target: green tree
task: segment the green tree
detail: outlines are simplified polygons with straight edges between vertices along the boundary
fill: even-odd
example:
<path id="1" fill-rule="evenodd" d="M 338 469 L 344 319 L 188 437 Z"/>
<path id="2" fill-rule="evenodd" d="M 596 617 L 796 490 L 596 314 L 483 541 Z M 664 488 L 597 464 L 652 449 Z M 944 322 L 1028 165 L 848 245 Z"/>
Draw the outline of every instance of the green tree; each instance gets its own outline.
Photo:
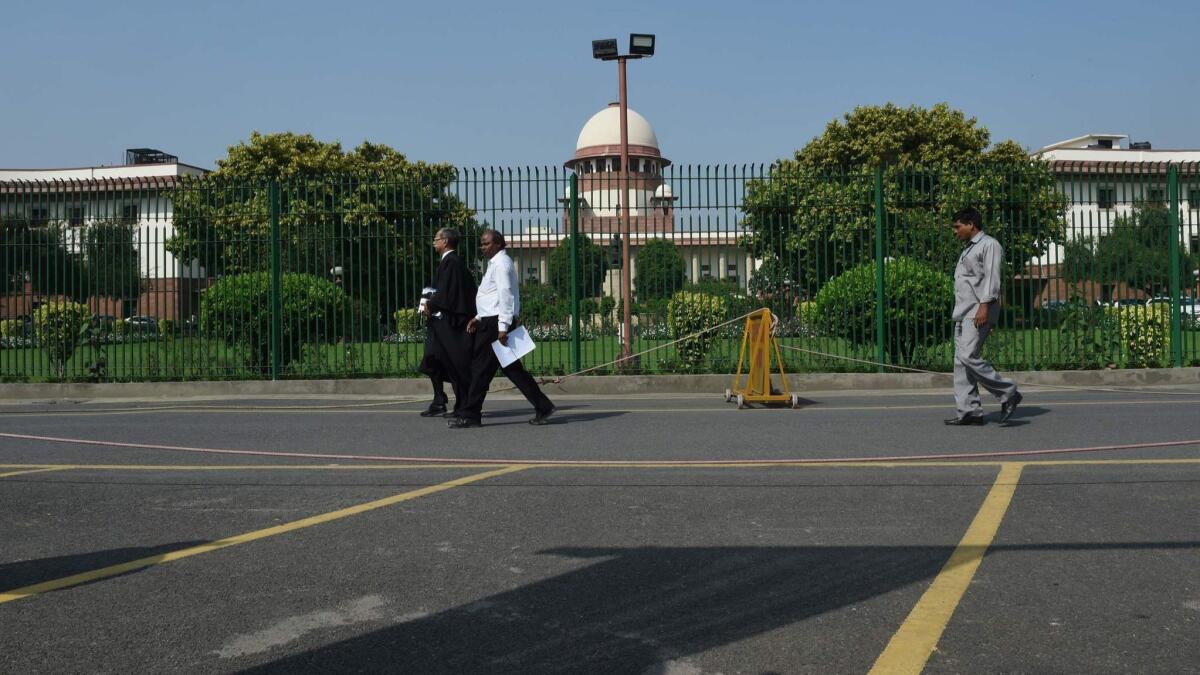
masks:
<path id="1" fill-rule="evenodd" d="M 1009 268 L 1021 269 L 1028 259 L 1045 251 L 1050 244 L 1064 240 L 1066 198 L 1058 190 L 1048 163 L 1032 161 L 1017 143 L 1007 140 L 989 147 L 990 133 L 973 119 L 943 103 L 932 107 L 862 106 L 827 125 L 825 131 L 788 159 L 778 160 L 767 177 L 749 183 L 743 207 L 749 232 L 742 243 L 756 258 L 776 258 L 803 292 L 810 296 L 826 281 L 875 254 L 875 169 L 882 170 L 886 224 L 885 255 L 914 257 L 949 271 L 962 247 L 948 230 L 953 211 L 970 204 L 983 211 L 987 231 L 1003 243 Z"/>
<path id="2" fill-rule="evenodd" d="M 92 294 L 117 298 L 130 299 L 139 297 L 141 286 L 138 251 L 134 238 L 134 226 L 115 221 L 101 221 L 88 226 L 83 234 L 85 256 L 88 267 L 87 276 L 90 282 Z"/>
<path id="3" fill-rule="evenodd" d="M 458 227 L 467 238 L 460 250 L 471 259 L 477 247 L 471 243 L 479 231 L 473 212 L 448 190 L 458 175 L 451 165 L 413 162 L 388 146 L 365 142 L 347 153 L 338 142 L 322 142 L 305 133 L 254 134 L 246 141 L 230 147 L 214 174 L 185 185 L 174 194 L 174 234 L 165 247 L 182 260 L 198 260 L 210 275 L 233 274 L 270 269 L 268 182 L 279 181 L 282 269 L 328 278 L 332 269 L 341 267 L 340 282 L 347 293 L 386 318 L 396 307 L 414 304 L 421 288 L 431 280 L 437 262 L 430 242 L 438 227 Z"/>
<path id="4" fill-rule="evenodd" d="M 0 223 L 0 292 L 22 291 L 26 281 L 30 282 L 33 292 L 41 296 L 63 296 L 79 302 L 85 301 L 89 294 L 88 275 L 85 262 L 82 257 L 74 254 L 72 240 L 65 225 L 56 221 L 34 226 L 24 220 L 6 220 Z"/>
<path id="5" fill-rule="evenodd" d="M 1146 202 L 1135 205 L 1132 214 L 1118 216 L 1104 235 L 1097 240 L 1095 251 L 1096 280 L 1113 283 L 1124 283 L 1131 287 L 1140 289 L 1151 295 L 1165 295 L 1169 293 L 1171 282 L 1170 240 L 1175 234 L 1170 225 L 1168 207 L 1159 203 Z M 1190 287 L 1197 264 L 1196 257 L 1189 254 L 1185 247 L 1180 246 L 1178 257 L 1179 283 L 1182 288 Z"/>
<path id="6" fill-rule="evenodd" d="M 669 297 L 683 288 L 686 280 L 686 261 L 675 245 L 668 240 L 656 238 L 648 240 L 638 249 L 635 260 L 635 274 L 633 285 L 639 301 Z"/>
<path id="7" fill-rule="evenodd" d="M 593 242 L 586 234 L 579 234 L 580 239 L 577 247 L 578 275 L 581 297 L 594 297 L 602 294 L 605 277 L 610 267 L 608 252 L 606 248 Z M 571 298 L 571 259 L 570 254 L 572 238 L 569 234 L 561 240 L 550 256 L 548 263 L 549 283 L 561 297 Z"/>

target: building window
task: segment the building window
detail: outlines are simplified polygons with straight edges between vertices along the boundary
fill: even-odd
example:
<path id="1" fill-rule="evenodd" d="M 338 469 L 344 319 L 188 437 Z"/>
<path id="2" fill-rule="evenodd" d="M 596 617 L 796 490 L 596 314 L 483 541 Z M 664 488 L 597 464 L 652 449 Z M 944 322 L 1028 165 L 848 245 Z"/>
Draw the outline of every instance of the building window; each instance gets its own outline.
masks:
<path id="1" fill-rule="evenodd" d="M 708 264 L 702 264 L 700 267 L 700 271 L 701 279 L 712 279 L 711 266 Z"/>
<path id="2" fill-rule="evenodd" d="M 1200 188 L 1192 188 L 1188 190 L 1188 201 L 1190 210 L 1200 210 Z"/>
<path id="3" fill-rule="evenodd" d="M 84 223 L 84 208 L 81 206 L 72 206 L 68 208 L 68 224 L 73 227 L 81 227 Z"/>
<path id="4" fill-rule="evenodd" d="M 1160 188 L 1150 188 L 1147 193 L 1147 202 L 1154 204 L 1160 204 L 1164 203 L 1164 191 Z"/>
<path id="5" fill-rule="evenodd" d="M 49 209 L 46 207 L 32 207 L 30 210 L 30 220 L 33 225 L 44 224 L 49 218 Z"/>
<path id="6" fill-rule="evenodd" d="M 1200 254 L 1200 237 L 1191 237 L 1189 243 L 1189 249 L 1192 254 Z"/>
<path id="7" fill-rule="evenodd" d="M 127 204 L 122 206 L 122 221 L 127 224 L 134 224 L 138 221 L 139 215 L 139 206 L 136 204 Z"/>
<path id="8" fill-rule="evenodd" d="M 1099 187 L 1097 193 L 1097 204 L 1100 209 L 1111 209 L 1115 203 L 1115 189 L 1111 187 Z"/>
<path id="9" fill-rule="evenodd" d="M 538 267 L 534 266 L 527 267 L 526 280 L 530 282 L 538 282 L 539 278 L 539 271 Z"/>

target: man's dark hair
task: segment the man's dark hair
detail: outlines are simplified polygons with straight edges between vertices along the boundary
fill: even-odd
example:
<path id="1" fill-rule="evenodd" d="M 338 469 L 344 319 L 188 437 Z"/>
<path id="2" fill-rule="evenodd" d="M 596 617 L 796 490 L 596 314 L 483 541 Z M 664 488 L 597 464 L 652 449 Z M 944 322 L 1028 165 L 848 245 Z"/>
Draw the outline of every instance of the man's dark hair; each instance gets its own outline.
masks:
<path id="1" fill-rule="evenodd" d="M 953 214 L 952 222 L 972 225 L 978 229 L 983 230 L 983 221 L 981 213 L 973 207 L 968 206 L 957 211 Z"/>
<path id="2" fill-rule="evenodd" d="M 481 233 L 481 239 L 483 235 L 491 235 L 492 241 L 497 244 L 498 244 L 501 250 L 505 249 L 507 245 L 503 234 L 494 229 L 488 228 Z"/>
<path id="3" fill-rule="evenodd" d="M 457 249 L 459 243 L 461 239 L 461 234 L 457 229 L 445 227 L 438 230 L 437 235 L 442 237 L 446 240 L 447 246 L 451 249 Z"/>

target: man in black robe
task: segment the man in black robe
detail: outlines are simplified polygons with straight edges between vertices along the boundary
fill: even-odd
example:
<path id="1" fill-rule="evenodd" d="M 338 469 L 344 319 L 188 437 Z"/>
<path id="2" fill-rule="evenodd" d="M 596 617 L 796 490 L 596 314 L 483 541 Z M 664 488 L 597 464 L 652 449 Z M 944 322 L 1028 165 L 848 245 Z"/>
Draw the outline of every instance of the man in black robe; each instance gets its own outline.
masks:
<path id="1" fill-rule="evenodd" d="M 475 299 L 477 290 L 475 280 L 456 251 L 461 239 L 459 231 L 453 228 L 442 228 L 437 232 L 433 241 L 435 250 L 440 256 L 434 287 L 425 304 L 425 313 L 430 323 L 434 353 L 445 377 L 450 381 L 455 394 L 454 413 L 458 413 L 465 402 L 470 385 L 473 338 L 466 331 L 467 324 L 476 314 Z"/>
<path id="2" fill-rule="evenodd" d="M 447 405 L 449 400 L 446 394 L 444 385 L 449 379 L 447 370 L 442 361 L 441 347 L 434 333 L 434 324 L 440 319 L 430 316 L 425 316 L 426 332 L 423 358 L 417 370 L 429 377 L 433 391 L 433 400 L 427 408 L 419 414 L 423 417 L 445 416 L 448 409 Z M 433 293 L 433 288 L 425 288 L 420 303 L 419 311 L 423 315 L 429 296 Z M 451 380 L 451 388 L 455 386 Z"/>

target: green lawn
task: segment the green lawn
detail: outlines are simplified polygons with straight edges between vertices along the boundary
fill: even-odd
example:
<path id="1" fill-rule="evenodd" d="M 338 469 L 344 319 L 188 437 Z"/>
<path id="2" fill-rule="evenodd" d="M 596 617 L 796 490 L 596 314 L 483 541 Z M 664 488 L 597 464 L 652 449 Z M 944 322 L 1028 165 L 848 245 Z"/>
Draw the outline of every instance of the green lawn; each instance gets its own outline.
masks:
<path id="1" fill-rule="evenodd" d="M 200 337 L 179 337 L 157 341 L 103 346 L 99 349 L 107 365 L 102 381 L 122 381 L 258 379 L 270 376 L 247 368 L 243 350 Z M 307 345 L 286 367 L 284 378 L 371 377 L 416 376 L 424 343 L 368 343 Z M 997 330 L 986 347 L 985 353 L 1001 370 L 1078 369 L 1081 362 L 1059 330 Z M 674 345 L 641 357 L 639 371 L 649 373 L 684 372 L 730 373 L 736 368 L 741 339 L 725 338 L 715 340 L 702 368 L 690 369 L 680 362 Z M 58 379 L 43 349 L 32 348 L 0 349 L 0 381 L 54 381 Z M 876 366 L 831 357 L 783 350 L 787 372 L 876 372 Z M 545 341 L 524 362 L 531 371 L 540 374 L 562 374 L 574 371 L 570 341 Z M 855 347 L 838 338 L 783 338 L 780 344 L 873 362 L 875 355 L 873 347 Z M 591 368 L 617 359 L 622 345 L 612 336 L 581 342 L 580 368 Z M 951 370 L 952 346 L 946 342 L 902 365 L 938 371 Z M 66 363 L 66 380 L 94 380 L 88 366 L 97 359 L 94 349 L 84 346 Z M 1194 365 L 1200 357 L 1200 331 L 1190 330 L 1184 332 L 1184 365 Z M 639 340 L 633 347 L 639 351 L 666 344 L 668 340 Z M 1125 359 L 1116 352 L 1102 355 L 1100 360 L 1125 367 Z M 1163 353 L 1162 364 L 1169 363 L 1169 353 Z M 610 365 L 597 373 L 614 372 Z"/>

